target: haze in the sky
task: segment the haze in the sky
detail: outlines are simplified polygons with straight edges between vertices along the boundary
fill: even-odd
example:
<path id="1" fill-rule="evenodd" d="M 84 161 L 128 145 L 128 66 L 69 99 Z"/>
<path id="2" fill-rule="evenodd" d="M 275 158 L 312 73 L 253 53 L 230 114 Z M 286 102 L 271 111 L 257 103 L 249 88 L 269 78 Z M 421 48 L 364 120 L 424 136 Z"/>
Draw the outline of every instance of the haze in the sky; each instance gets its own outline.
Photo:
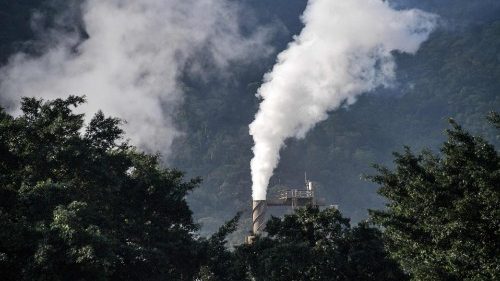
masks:
<path id="1" fill-rule="evenodd" d="M 77 34 L 55 29 L 43 31 L 40 35 L 47 50 L 40 56 L 34 57 L 24 53 L 12 55 L 8 64 L 0 70 L 0 81 L 1 103 L 14 113 L 19 110 L 20 98 L 24 96 L 33 96 L 46 99 L 63 98 L 69 95 L 86 95 L 88 103 L 82 107 L 88 118 L 100 109 L 109 115 L 124 119 L 126 134 L 133 144 L 147 150 L 161 151 L 163 155 L 168 155 L 173 138 L 181 134 L 171 117 L 182 102 L 184 91 L 178 76 L 187 71 L 192 77 L 201 76 L 204 70 L 209 69 L 212 75 L 227 76 L 226 68 L 231 62 L 245 63 L 270 54 L 271 48 L 267 43 L 269 36 L 269 28 L 257 28 L 243 37 L 240 27 L 242 7 L 233 1 L 225 0 L 148 0 L 144 1 L 126 0 L 87 0 L 82 3 L 83 22 L 88 38 L 84 40 Z"/>

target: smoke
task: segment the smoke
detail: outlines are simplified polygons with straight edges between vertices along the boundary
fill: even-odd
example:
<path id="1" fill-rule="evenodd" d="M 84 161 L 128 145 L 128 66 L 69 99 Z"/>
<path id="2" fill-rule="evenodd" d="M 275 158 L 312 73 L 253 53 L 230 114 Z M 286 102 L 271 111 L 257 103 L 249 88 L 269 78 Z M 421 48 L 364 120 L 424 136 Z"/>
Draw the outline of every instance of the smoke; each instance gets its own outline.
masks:
<path id="1" fill-rule="evenodd" d="M 417 10 L 398 11 L 391 8 L 388 3 L 380 0 L 310 0 L 302 18 L 305 26 L 299 35 L 289 45 L 287 49 L 278 55 L 277 62 L 271 71 L 264 76 L 264 84 L 259 88 L 257 96 L 262 98 L 259 110 L 249 129 L 255 144 L 253 148 L 254 156 L 251 162 L 254 200 L 265 200 L 269 180 L 279 161 L 279 152 L 288 137 L 302 138 L 314 125 L 328 117 L 328 112 L 341 106 L 354 103 L 357 96 L 381 86 L 389 86 L 395 77 L 395 64 L 391 51 L 397 51 L 414 54 L 435 26 L 436 16 Z"/>
<path id="2" fill-rule="evenodd" d="M 244 11 L 231 0 L 106 0 L 88 0 L 81 3 L 82 23 L 89 38 L 81 38 L 79 34 L 56 29 L 46 30 L 41 36 L 45 50 L 40 57 L 21 53 L 16 54 L 10 58 L 9 63 L 0 70 L 0 101 L 14 114 L 19 111 L 19 101 L 21 96 L 33 96 L 49 99 L 64 97 L 70 94 L 86 95 L 88 102 L 82 110 L 90 115 L 101 109 L 107 114 L 126 119 L 125 130 L 132 143 L 148 150 L 160 150 L 167 155 L 173 139 L 181 133 L 176 128 L 172 118 L 183 99 L 183 87 L 179 77 L 187 71 L 192 75 L 200 75 L 207 71 L 223 76 L 227 74 L 227 66 L 235 62 L 244 63 L 269 54 L 272 50 L 267 46 L 269 28 L 256 29 L 251 35 L 242 36 L 239 16 Z"/>

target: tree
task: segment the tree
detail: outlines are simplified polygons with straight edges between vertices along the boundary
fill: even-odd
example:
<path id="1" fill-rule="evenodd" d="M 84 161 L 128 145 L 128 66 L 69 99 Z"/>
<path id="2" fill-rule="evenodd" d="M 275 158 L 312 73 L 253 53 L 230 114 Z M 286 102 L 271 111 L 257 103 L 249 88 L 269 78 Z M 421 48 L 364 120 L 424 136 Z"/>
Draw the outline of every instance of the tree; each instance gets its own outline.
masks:
<path id="1" fill-rule="evenodd" d="M 363 222 L 352 229 L 348 219 L 342 217 L 338 210 L 331 208 L 320 211 L 318 208 L 306 208 L 297 210 L 294 214 L 286 215 L 283 219 L 273 218 L 266 225 L 267 236 L 258 237 L 253 244 L 240 246 L 237 250 L 238 255 L 245 260 L 252 276 L 257 280 L 270 280 L 274 281 L 289 280 L 400 280 L 406 280 L 406 276 L 400 271 L 396 263 L 388 258 L 383 246 L 380 231 Z"/>
<path id="2" fill-rule="evenodd" d="M 386 211 L 371 211 L 374 221 L 383 226 L 388 249 L 392 257 L 400 263 L 403 269 L 411 274 L 413 280 L 500 280 L 500 274 L 500 181 L 500 157 L 494 146 L 490 144 L 481 137 L 473 136 L 451 120 L 452 129 L 447 130 L 448 140 L 442 145 L 440 156 L 426 150 L 416 156 L 408 147 L 403 153 L 395 153 L 395 168 L 391 170 L 379 166 L 377 175 L 370 178 L 380 185 L 379 193 L 388 199 Z M 500 121 L 498 114 L 492 113 L 490 119 L 499 129 Z"/>
<path id="3" fill-rule="evenodd" d="M 186 194 L 198 185 L 199 179 L 184 181 L 182 172 L 161 168 L 159 156 L 141 153 L 121 139 L 123 132 L 119 127 L 121 121 L 98 112 L 85 127 L 83 114 L 74 114 L 73 109 L 86 101 L 81 97 L 70 96 L 69 98 L 46 101 L 30 98 L 22 99 L 22 114 L 18 117 L 13 117 L 0 110 L 0 274 L 6 280 L 190 280 L 198 270 L 202 258 L 198 241 L 193 235 L 197 229 L 185 199 Z"/>
<path id="4" fill-rule="evenodd" d="M 241 281 L 250 280 L 246 270 L 245 261 L 239 258 L 237 254 L 233 251 L 228 250 L 226 246 L 227 242 L 227 236 L 236 231 L 241 214 L 240 212 L 236 216 L 221 226 L 217 232 L 207 239 L 203 239 L 202 241 L 204 257 L 202 266 L 196 280 L 205 281 L 231 281 L 236 280 Z"/>

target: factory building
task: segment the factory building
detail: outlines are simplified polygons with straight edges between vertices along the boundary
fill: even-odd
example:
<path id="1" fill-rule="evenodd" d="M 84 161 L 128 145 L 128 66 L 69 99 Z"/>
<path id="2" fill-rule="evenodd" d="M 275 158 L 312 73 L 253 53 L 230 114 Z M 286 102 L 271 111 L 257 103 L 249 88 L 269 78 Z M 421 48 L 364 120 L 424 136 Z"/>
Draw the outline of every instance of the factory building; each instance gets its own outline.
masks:
<path id="1" fill-rule="evenodd" d="M 264 229 L 266 217 L 266 211 L 268 207 L 286 206 L 294 209 L 299 207 L 312 206 L 324 206 L 324 199 L 317 198 L 316 189 L 314 183 L 311 181 L 306 180 L 305 187 L 302 189 L 284 189 L 279 191 L 266 200 L 254 200 L 252 206 L 252 234 L 247 237 L 245 243 L 252 243 L 255 238 L 255 236 L 261 234 Z"/>

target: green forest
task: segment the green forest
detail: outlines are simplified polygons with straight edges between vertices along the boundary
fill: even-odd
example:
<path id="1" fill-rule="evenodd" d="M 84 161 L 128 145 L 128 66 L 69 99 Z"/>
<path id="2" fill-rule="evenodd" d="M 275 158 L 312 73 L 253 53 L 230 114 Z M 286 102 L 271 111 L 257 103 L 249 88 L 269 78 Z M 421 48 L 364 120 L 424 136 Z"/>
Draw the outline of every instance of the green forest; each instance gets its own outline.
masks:
<path id="1" fill-rule="evenodd" d="M 0 270 L 3 280 L 497 280 L 500 274 L 499 215 L 500 193 L 500 156 L 497 150 L 483 138 L 472 135 L 453 121 L 438 155 L 427 150 L 415 155 L 408 147 L 404 152 L 394 154 L 394 169 L 376 165 L 376 173 L 368 178 L 380 187 L 379 194 L 387 198 L 387 209 L 371 211 L 370 218 L 353 226 L 336 208 L 319 209 L 315 207 L 300 208 L 282 218 L 272 217 L 265 226 L 266 236 L 257 236 L 253 243 L 239 245 L 232 249 L 226 247 L 228 236 L 236 230 L 241 214 L 237 214 L 209 237 L 202 237 L 185 198 L 188 193 L 199 186 L 200 179 L 187 179 L 182 172 L 162 167 L 158 156 L 142 153 L 122 139 L 121 121 L 97 112 L 88 125 L 84 125 L 83 115 L 74 113 L 74 109 L 86 101 L 83 97 L 71 96 L 64 100 L 43 101 L 35 98 L 23 98 L 21 115 L 16 118 L 0 110 L 0 201 Z M 500 130 L 500 114 L 490 113 L 489 121 Z"/>
<path id="2" fill-rule="evenodd" d="M 281 153 L 281 160 L 270 181 L 270 190 L 284 186 L 302 186 L 305 173 L 318 187 L 318 193 L 331 207 L 309 207 L 272 213 L 263 232 L 250 245 L 243 242 L 251 227 L 251 185 L 250 164 L 253 143 L 247 129 L 260 105 L 255 93 L 261 84 L 263 75 L 272 68 L 278 54 L 302 28 L 300 18 L 307 0 L 236 0 L 252 13 L 251 21 L 275 27 L 271 40 L 273 54 L 245 65 L 229 65 L 230 82 L 207 72 L 208 79 L 193 78 L 188 70 L 179 74 L 185 96 L 173 119 L 183 133 L 174 140 L 170 155 L 145 151 L 129 142 L 123 125 L 127 122 L 100 110 L 87 117 L 79 109 L 87 103 L 86 93 L 73 93 L 62 99 L 43 99 L 32 96 L 20 97 L 21 111 L 14 113 L 9 111 L 10 104 L 0 104 L 0 280 L 263 280 L 368 280 L 500 280 L 500 14 L 498 1 L 435 0 L 389 0 L 396 8 L 416 7 L 440 15 L 439 24 L 415 55 L 394 53 L 397 68 L 395 85 L 364 94 L 353 104 L 330 112 L 328 119 L 315 126 L 304 139 L 289 139 Z M 0 1 L 0 67 L 7 64 L 13 54 L 21 51 L 36 56 L 45 51 L 43 33 L 55 27 L 87 37 L 78 1 L 46 0 Z M 39 16 L 34 29 L 34 14 Z"/>

